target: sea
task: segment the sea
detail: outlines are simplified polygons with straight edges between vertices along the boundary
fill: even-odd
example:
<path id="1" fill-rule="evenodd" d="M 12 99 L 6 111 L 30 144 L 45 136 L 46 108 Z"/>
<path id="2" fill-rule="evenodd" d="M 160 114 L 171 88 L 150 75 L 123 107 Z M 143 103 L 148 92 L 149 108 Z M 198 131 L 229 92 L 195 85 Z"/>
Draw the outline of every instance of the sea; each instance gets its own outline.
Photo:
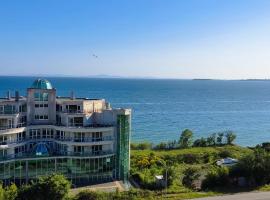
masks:
<path id="1" fill-rule="evenodd" d="M 101 98 L 105 98 L 115 108 L 132 108 L 132 142 L 139 142 L 146 141 L 154 143 L 178 139 L 182 131 L 187 128 L 193 131 L 195 138 L 206 137 L 211 134 L 230 130 L 236 133 L 237 137 L 235 142 L 240 145 L 247 146 L 253 146 L 260 143 L 270 141 L 270 81 L 256 80 L 179 80 L 157 79 L 135 79 L 101 78 L 82 78 L 60 77 L 46 77 L 57 90 L 57 96 L 70 96 L 72 90 L 76 97 Z M 0 96 L 4 98 L 9 90 L 13 95 L 17 89 L 21 95 L 26 95 L 26 88 L 30 87 L 32 83 L 37 77 L 6 77 L 0 77 Z"/>

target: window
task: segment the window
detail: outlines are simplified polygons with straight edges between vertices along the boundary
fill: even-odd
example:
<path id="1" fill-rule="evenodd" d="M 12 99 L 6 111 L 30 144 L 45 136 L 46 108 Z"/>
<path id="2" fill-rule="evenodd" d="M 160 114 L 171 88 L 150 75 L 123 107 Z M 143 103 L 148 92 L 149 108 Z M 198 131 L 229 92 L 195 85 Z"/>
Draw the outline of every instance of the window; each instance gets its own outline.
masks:
<path id="1" fill-rule="evenodd" d="M 34 97 L 35 101 L 48 101 L 48 98 L 49 94 L 47 93 L 34 93 Z"/>
<path id="2" fill-rule="evenodd" d="M 95 145 L 93 146 L 92 147 L 92 153 L 96 155 L 101 153 L 102 149 L 102 145 Z"/>
<path id="3" fill-rule="evenodd" d="M 35 108 L 44 108 L 42 107 L 47 108 L 48 106 L 48 104 L 35 104 Z"/>
<path id="4" fill-rule="evenodd" d="M 84 152 L 84 146 L 74 146 L 74 153 L 80 153 L 80 154 Z"/>
<path id="5" fill-rule="evenodd" d="M 35 115 L 35 119 L 38 120 L 48 120 L 48 115 Z"/>
<path id="6" fill-rule="evenodd" d="M 92 135 L 92 140 L 93 142 L 98 141 L 102 141 L 102 132 L 93 132 Z"/>

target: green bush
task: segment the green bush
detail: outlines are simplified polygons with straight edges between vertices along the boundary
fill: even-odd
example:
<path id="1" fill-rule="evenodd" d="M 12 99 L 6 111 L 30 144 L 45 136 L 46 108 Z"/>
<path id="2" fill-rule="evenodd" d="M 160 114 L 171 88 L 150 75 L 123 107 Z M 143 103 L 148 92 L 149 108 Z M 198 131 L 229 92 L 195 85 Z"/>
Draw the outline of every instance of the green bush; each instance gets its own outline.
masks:
<path id="1" fill-rule="evenodd" d="M 196 167 L 188 167 L 188 168 L 184 170 L 183 175 L 184 175 L 182 180 L 182 184 L 187 187 L 193 189 L 194 189 L 194 181 L 198 180 L 200 176 L 201 176 L 199 172 L 200 172 L 200 168 Z"/>
<path id="2" fill-rule="evenodd" d="M 23 200 L 62 200 L 67 199 L 70 188 L 70 183 L 63 175 L 53 174 L 48 176 L 40 177 L 37 182 L 30 184 L 32 185 L 22 187 L 18 194 L 18 199 Z"/>
<path id="3" fill-rule="evenodd" d="M 226 167 L 215 167 L 211 170 L 210 170 L 206 176 L 206 177 L 203 181 L 202 185 L 202 189 L 213 189 L 218 187 L 222 187 L 228 185 L 229 183 L 230 178 L 229 177 L 229 169 Z"/>

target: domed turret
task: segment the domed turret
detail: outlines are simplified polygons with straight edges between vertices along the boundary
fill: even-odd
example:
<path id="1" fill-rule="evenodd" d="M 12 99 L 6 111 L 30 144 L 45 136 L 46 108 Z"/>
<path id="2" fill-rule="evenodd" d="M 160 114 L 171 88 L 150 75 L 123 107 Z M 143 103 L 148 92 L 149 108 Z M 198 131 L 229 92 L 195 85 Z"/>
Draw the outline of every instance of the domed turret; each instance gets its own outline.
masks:
<path id="1" fill-rule="evenodd" d="M 31 88 L 38 89 L 53 89 L 52 85 L 51 84 L 48 80 L 44 79 L 38 79 L 34 81 L 31 87 Z"/>

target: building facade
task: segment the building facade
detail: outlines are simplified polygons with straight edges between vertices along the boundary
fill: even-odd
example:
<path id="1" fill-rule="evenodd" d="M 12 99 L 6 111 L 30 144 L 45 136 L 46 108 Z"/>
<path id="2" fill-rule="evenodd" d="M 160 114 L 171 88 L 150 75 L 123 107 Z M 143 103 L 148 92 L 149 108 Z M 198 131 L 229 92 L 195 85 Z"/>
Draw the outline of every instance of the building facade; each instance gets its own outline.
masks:
<path id="1" fill-rule="evenodd" d="M 34 180 L 43 175 L 47 175 L 55 172 L 64 174 L 75 185 L 81 185 L 114 180 L 120 180 L 127 181 L 129 175 L 130 155 L 131 109 L 112 109 L 109 103 L 102 99 L 75 98 L 73 94 L 69 97 L 60 97 L 56 96 L 56 89 L 52 87 L 51 83 L 43 79 L 37 79 L 27 91 L 27 95 L 23 97 L 16 92 L 14 98 L 8 93 L 7 98 L 0 98 L 0 178 L 5 185 L 12 183 L 21 184 Z"/>

